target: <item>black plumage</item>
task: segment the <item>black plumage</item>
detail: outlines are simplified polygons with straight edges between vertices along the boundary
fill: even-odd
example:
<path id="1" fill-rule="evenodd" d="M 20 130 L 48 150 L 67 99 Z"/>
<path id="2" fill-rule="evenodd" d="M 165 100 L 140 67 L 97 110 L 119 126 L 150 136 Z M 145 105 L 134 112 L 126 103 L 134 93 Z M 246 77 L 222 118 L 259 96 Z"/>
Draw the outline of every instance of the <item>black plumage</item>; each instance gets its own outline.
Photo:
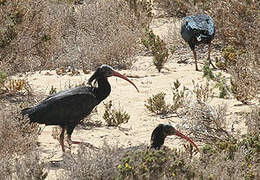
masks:
<path id="1" fill-rule="evenodd" d="M 188 141 L 195 146 L 195 147 L 199 152 L 199 149 L 195 143 L 189 138 L 181 133 L 172 126 L 169 124 L 159 124 L 153 131 L 151 137 L 151 148 L 153 148 L 159 150 L 164 143 L 166 137 L 170 135 L 175 135 L 180 137 Z"/>
<path id="2" fill-rule="evenodd" d="M 211 47 L 211 41 L 213 40 L 215 33 L 215 28 L 213 19 L 208 15 L 204 14 L 200 14 L 198 15 L 194 15 L 185 17 L 182 22 L 181 29 L 181 33 L 182 37 L 189 45 L 193 53 L 195 61 L 195 68 L 198 72 L 197 59 L 197 57 L 195 49 L 195 46 L 201 44 L 208 44 L 208 59 L 210 64 L 215 68 L 213 64 L 210 59 Z"/>
<path id="3" fill-rule="evenodd" d="M 83 86 L 65 90 L 50 96 L 33 107 L 23 109 L 22 112 L 23 115 L 28 115 L 31 122 L 36 122 L 41 124 L 50 125 L 59 125 L 62 129 L 60 136 L 60 142 L 63 152 L 65 151 L 64 146 L 64 134 L 65 130 L 66 130 L 70 144 L 75 143 L 80 143 L 75 141 L 71 141 L 71 135 L 74 129 L 79 122 L 85 117 L 90 114 L 94 107 L 98 105 L 102 101 L 109 95 L 111 91 L 111 87 L 106 77 L 116 76 L 124 79 L 130 82 L 138 90 L 134 83 L 124 76 L 117 72 L 111 67 L 107 65 L 101 65 L 88 80 L 88 84 L 91 86 Z M 96 81 L 98 85 L 97 87 L 92 87 L 92 81 Z"/>

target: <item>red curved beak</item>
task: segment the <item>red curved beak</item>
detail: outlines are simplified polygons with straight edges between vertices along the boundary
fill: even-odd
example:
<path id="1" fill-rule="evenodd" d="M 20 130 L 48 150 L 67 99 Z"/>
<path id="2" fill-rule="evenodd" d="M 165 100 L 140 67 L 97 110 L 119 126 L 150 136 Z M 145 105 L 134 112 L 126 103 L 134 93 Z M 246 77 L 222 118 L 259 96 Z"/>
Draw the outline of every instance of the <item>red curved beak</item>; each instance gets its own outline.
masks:
<path id="1" fill-rule="evenodd" d="M 194 146 L 195 146 L 195 147 L 198 151 L 199 153 L 200 151 L 197 145 L 189 138 L 178 131 L 176 129 L 175 135 L 180 137 L 188 141 Z"/>
<path id="2" fill-rule="evenodd" d="M 121 78 L 124 79 L 129 82 L 135 87 L 138 92 L 139 92 L 138 88 L 137 87 L 133 82 L 123 75 L 115 71 L 113 71 L 113 76 L 116 76 Z"/>

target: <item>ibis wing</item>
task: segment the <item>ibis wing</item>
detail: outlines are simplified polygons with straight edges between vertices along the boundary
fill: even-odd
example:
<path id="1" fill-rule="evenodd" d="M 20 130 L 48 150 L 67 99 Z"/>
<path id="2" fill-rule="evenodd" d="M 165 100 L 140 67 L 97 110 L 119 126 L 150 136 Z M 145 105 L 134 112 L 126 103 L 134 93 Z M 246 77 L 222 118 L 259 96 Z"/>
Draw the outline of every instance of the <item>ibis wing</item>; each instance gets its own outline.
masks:
<path id="1" fill-rule="evenodd" d="M 190 44 L 191 49 L 194 49 L 194 44 L 205 43 L 209 43 L 213 38 L 215 34 L 215 29 L 213 19 L 209 16 L 205 14 L 201 14 L 201 15 L 188 16 L 184 18 L 182 23 L 181 30 L 181 34 L 184 40 Z"/>
<path id="2" fill-rule="evenodd" d="M 212 36 L 215 34 L 215 29 L 213 20 L 210 16 L 203 14 L 201 15 L 193 16 L 189 16 L 184 18 L 184 23 L 185 23 L 188 30 L 191 31 L 198 30 L 196 31 L 201 32 L 201 34 Z"/>
<path id="3" fill-rule="evenodd" d="M 93 109 L 98 103 L 95 96 L 92 92 L 90 87 L 79 87 L 77 88 L 71 89 L 60 92 L 47 98 L 41 102 L 37 105 L 31 108 L 28 114 L 32 122 L 37 122 L 42 124 L 51 125 L 57 125 L 76 124 L 85 117 L 90 114 Z"/>

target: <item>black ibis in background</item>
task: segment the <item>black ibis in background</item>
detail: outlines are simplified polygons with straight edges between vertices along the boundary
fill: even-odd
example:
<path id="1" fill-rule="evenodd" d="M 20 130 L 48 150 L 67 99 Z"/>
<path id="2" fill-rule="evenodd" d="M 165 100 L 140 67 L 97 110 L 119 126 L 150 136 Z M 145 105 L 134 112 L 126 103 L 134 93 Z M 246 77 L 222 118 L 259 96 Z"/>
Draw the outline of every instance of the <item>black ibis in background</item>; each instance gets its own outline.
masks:
<path id="1" fill-rule="evenodd" d="M 198 70 L 197 61 L 197 57 L 195 49 L 195 45 L 198 45 L 204 43 L 204 44 L 208 44 L 208 59 L 210 64 L 215 68 L 215 67 L 211 61 L 210 57 L 211 49 L 211 41 L 213 40 L 215 33 L 215 28 L 213 20 L 209 15 L 204 14 L 200 14 L 198 15 L 194 15 L 185 17 L 182 22 L 181 29 L 181 33 L 182 37 L 189 45 L 193 53 L 195 61 L 195 68 L 197 72 Z"/>
<path id="2" fill-rule="evenodd" d="M 161 147 L 164 143 L 166 137 L 170 135 L 175 135 L 180 137 L 188 141 L 193 145 L 194 145 L 197 150 L 199 151 L 199 149 L 195 143 L 192 140 L 181 133 L 172 126 L 169 124 L 159 124 L 153 131 L 151 137 L 151 148 L 157 149 L 157 150 L 161 148 Z"/>
<path id="3" fill-rule="evenodd" d="M 59 125 L 62 129 L 60 136 L 60 143 L 63 152 L 65 151 L 64 144 L 64 133 L 66 129 L 68 137 L 70 147 L 72 143 L 77 144 L 80 142 L 72 141 L 71 136 L 74 129 L 79 122 L 85 117 L 90 114 L 94 107 L 98 105 L 102 101 L 107 98 L 111 91 L 111 87 L 109 83 L 107 78 L 112 76 L 116 76 L 126 80 L 129 82 L 139 91 L 135 84 L 126 77 L 117 72 L 111 67 L 107 65 L 101 65 L 88 80 L 88 84 L 91 86 L 83 86 L 65 90 L 50 96 L 33 107 L 29 108 L 22 109 L 22 115 L 28 115 L 30 122 L 36 122 L 41 124 L 50 125 Z M 98 83 L 97 87 L 92 86 L 92 82 L 94 81 Z"/>

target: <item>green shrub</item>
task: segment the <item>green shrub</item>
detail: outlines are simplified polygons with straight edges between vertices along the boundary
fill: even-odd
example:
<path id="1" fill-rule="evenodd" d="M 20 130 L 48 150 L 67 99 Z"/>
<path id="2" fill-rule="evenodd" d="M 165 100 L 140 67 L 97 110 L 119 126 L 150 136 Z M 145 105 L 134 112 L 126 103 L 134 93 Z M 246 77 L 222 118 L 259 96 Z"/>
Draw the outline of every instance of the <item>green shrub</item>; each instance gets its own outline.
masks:
<path id="1" fill-rule="evenodd" d="M 219 92 L 218 98 L 229 98 L 231 95 L 231 88 L 226 84 L 228 84 L 225 76 L 222 75 L 222 73 L 218 73 L 217 75 L 213 73 L 212 69 L 210 68 L 208 63 L 205 63 L 203 69 L 203 77 L 206 77 L 208 81 L 209 80 L 212 80 L 215 84 L 215 88 L 218 88 Z"/>
<path id="2" fill-rule="evenodd" d="M 4 72 L 0 71 L 0 87 L 3 87 L 7 77 L 7 74 Z"/>
<path id="3" fill-rule="evenodd" d="M 127 151 L 121 161 L 120 165 L 118 167 L 120 175 L 119 174 L 119 179 L 132 179 L 130 178 L 137 179 L 176 179 L 174 178 L 180 179 L 184 179 L 182 178 L 189 179 L 194 178 L 195 174 L 191 167 L 185 161 L 184 156 L 173 150 L 173 151 L 168 148 L 164 148 L 160 150 L 150 150 L 144 147 L 140 147 L 137 151 Z"/>
<path id="4" fill-rule="evenodd" d="M 213 80 L 215 77 L 213 72 L 209 65 L 209 62 L 204 62 L 203 71 L 203 77 L 205 77 L 209 80 Z"/>
<path id="5" fill-rule="evenodd" d="M 184 85 L 182 90 L 180 90 L 180 87 L 181 85 L 177 78 L 177 80 L 173 83 L 172 90 L 173 96 L 172 100 L 173 98 L 173 106 L 172 104 L 171 108 L 173 111 L 177 111 L 177 109 L 182 108 L 187 102 L 187 98 L 185 98 L 189 95 L 187 93 L 187 89 Z"/>
<path id="6" fill-rule="evenodd" d="M 149 112 L 159 115 L 164 115 L 170 112 L 171 110 L 171 109 L 170 105 L 167 105 L 165 101 L 165 99 L 164 99 L 166 94 L 162 92 L 159 93 L 154 95 L 153 95 L 146 100 L 146 104 L 144 105 L 147 109 Z"/>
<path id="7" fill-rule="evenodd" d="M 209 82 L 207 81 L 205 85 L 195 84 L 195 82 L 196 81 L 192 80 L 193 86 L 193 93 L 195 94 L 197 102 L 202 102 L 206 103 L 210 101 L 213 97 L 214 95 L 213 88 L 211 88 Z"/>
<path id="8" fill-rule="evenodd" d="M 104 119 L 108 126 L 118 126 L 123 123 L 127 123 L 130 118 L 130 115 L 124 111 L 123 111 L 119 108 L 120 109 L 116 109 L 112 108 L 113 105 L 111 99 L 108 103 L 104 103 L 105 109 L 105 111 L 103 115 L 103 119 Z"/>
<path id="9" fill-rule="evenodd" d="M 153 58 L 153 63 L 156 67 L 158 71 L 159 72 L 160 72 L 166 62 L 167 62 L 169 54 L 167 49 L 166 44 L 159 36 L 154 34 L 153 31 L 147 28 L 146 29 L 146 33 L 144 38 L 142 39 L 142 43 L 146 48 L 152 54 Z"/>

